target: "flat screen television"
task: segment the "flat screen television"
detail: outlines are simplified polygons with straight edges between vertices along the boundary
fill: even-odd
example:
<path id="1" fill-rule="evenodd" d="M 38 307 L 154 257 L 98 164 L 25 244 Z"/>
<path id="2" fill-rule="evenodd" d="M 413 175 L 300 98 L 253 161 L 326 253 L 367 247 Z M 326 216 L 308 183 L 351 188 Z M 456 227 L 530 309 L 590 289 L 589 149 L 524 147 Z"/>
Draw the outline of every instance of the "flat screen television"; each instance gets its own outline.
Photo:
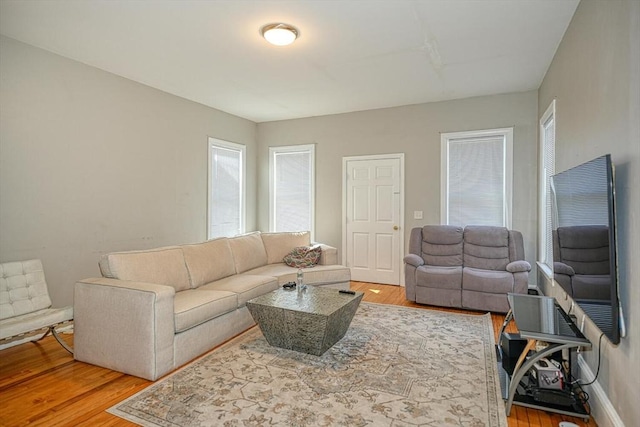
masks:
<path id="1" fill-rule="evenodd" d="M 620 340 L 616 230 L 614 175 L 614 169 L 610 155 L 605 155 L 554 175 L 551 182 L 553 239 L 554 279 L 604 334 L 616 345 Z"/>

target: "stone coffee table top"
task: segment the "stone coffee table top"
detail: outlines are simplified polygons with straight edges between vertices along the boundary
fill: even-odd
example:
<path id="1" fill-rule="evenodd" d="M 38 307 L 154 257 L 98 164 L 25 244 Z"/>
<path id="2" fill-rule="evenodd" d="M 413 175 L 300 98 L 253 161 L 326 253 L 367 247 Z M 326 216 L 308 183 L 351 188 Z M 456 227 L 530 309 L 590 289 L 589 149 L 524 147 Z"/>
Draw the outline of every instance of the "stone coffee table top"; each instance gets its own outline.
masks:
<path id="1" fill-rule="evenodd" d="M 363 296 L 362 292 L 351 294 L 340 293 L 337 289 L 326 289 L 309 286 L 299 295 L 296 289 L 291 290 L 279 289 L 251 300 L 247 302 L 247 307 L 258 324 L 270 345 L 315 355 L 320 356 L 344 336 Z"/>

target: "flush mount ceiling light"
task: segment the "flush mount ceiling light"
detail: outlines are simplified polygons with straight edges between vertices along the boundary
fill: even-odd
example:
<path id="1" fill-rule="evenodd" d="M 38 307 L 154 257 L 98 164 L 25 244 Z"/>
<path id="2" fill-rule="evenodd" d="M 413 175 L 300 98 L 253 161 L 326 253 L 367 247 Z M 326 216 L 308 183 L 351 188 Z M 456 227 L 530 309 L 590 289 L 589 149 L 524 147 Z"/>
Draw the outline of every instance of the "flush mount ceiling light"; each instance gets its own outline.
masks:
<path id="1" fill-rule="evenodd" d="M 261 28 L 261 34 L 271 44 L 279 46 L 285 46 L 294 42 L 299 34 L 298 30 L 294 27 L 290 25 L 282 23 L 275 23 L 266 25 Z"/>

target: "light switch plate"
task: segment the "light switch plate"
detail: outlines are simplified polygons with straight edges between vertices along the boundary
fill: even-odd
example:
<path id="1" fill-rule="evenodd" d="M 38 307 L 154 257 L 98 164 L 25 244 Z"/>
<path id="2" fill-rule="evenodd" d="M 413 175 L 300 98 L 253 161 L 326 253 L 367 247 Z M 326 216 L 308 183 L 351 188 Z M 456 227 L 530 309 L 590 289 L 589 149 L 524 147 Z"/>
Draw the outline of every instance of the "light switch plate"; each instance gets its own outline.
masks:
<path id="1" fill-rule="evenodd" d="M 423 219 L 423 211 L 414 211 L 414 219 Z"/>

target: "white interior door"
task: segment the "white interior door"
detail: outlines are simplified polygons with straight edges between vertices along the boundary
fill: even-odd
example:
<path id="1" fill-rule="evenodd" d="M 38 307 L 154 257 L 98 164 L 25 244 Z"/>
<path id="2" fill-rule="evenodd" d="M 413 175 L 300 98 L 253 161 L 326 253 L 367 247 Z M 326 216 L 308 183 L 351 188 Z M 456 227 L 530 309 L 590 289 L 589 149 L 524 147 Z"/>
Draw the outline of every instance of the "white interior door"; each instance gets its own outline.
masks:
<path id="1" fill-rule="evenodd" d="M 344 252 L 347 266 L 351 268 L 351 280 L 397 285 L 401 284 L 402 235 L 403 237 L 401 209 L 402 192 L 401 183 L 402 155 L 394 155 L 389 157 L 375 156 L 345 159 L 345 221 Z"/>

